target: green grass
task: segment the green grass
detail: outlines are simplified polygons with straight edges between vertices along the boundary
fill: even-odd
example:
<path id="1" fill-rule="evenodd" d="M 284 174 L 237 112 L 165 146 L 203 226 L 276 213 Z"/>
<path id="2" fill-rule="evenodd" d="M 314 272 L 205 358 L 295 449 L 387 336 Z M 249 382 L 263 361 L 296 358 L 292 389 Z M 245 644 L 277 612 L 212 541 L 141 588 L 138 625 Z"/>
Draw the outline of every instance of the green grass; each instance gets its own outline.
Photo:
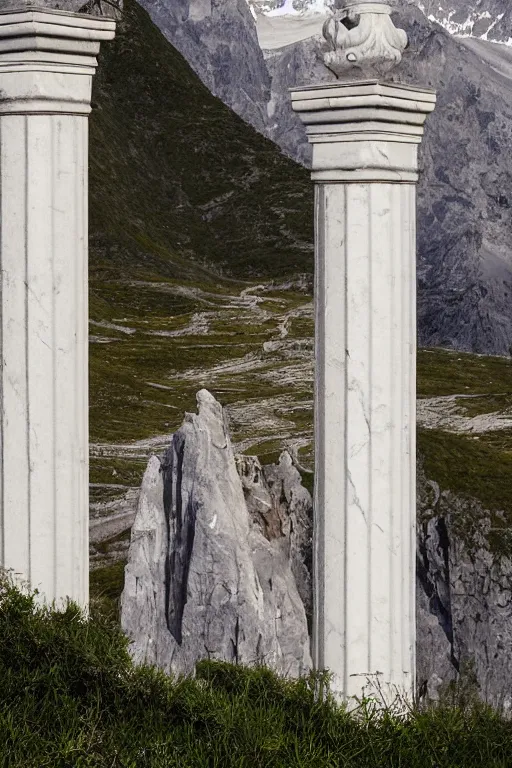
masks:
<path id="1" fill-rule="evenodd" d="M 112 565 L 102 567 L 91 571 L 89 576 L 90 582 L 90 596 L 92 603 L 100 607 L 101 613 L 116 623 L 120 622 L 120 599 L 124 586 L 124 570 L 126 563 L 125 561 L 119 561 Z"/>
<path id="2" fill-rule="evenodd" d="M 490 517 L 491 527 L 488 539 L 492 554 L 511 556 L 512 550 L 512 430 L 498 430 L 476 434 L 457 434 L 441 429 L 419 429 L 418 434 L 418 451 L 423 460 L 427 478 L 437 481 L 442 491 L 451 491 L 460 497 L 464 511 L 454 523 L 462 539 L 471 547 L 473 533 L 482 519 Z M 468 418 L 489 413 L 508 413 L 512 400 L 512 360 L 500 357 L 484 356 L 438 349 L 424 350 L 418 352 L 418 397 L 436 397 L 450 395 L 479 395 L 470 399 L 458 399 L 457 411 Z M 482 508 L 471 503 L 471 499 L 477 500 Z"/>
<path id="3" fill-rule="evenodd" d="M 418 448 L 427 478 L 435 480 L 442 491 L 451 491 L 459 496 L 460 513 L 452 519 L 453 528 L 471 550 L 474 543 L 474 535 L 483 519 L 490 518 L 491 530 L 487 535 L 490 550 L 494 555 L 511 556 L 512 550 L 512 434 L 488 433 L 477 436 L 459 435 L 440 430 L 423 430 L 418 431 Z M 476 500 L 481 504 L 475 505 L 471 500 Z M 506 450 L 502 444 L 507 441 Z M 478 549 L 480 544 L 476 541 Z"/>
<path id="4" fill-rule="evenodd" d="M 328 696 L 317 696 L 316 691 L 325 689 L 328 673 L 312 674 L 297 681 L 281 679 L 264 667 L 250 668 L 212 661 L 199 662 L 195 678 L 175 679 L 151 667 L 133 667 L 127 651 L 127 640 L 94 600 L 90 618 L 85 618 L 72 603 L 62 614 L 35 605 L 33 596 L 20 591 L 2 577 L 0 584 L 0 762 L 2 768 L 432 768 L 509 768 L 512 751 L 512 725 L 486 706 L 470 700 L 460 706 L 443 705 L 434 709 L 412 708 L 404 713 L 392 708 L 378 714 L 371 700 L 364 701 L 357 713 L 348 713 Z"/>
<path id="5" fill-rule="evenodd" d="M 272 322 L 251 327 L 246 318 L 237 324 L 236 312 L 226 312 L 212 328 L 213 336 L 160 337 L 149 332 L 185 328 L 195 313 L 223 304 L 222 296 L 235 297 L 254 280 L 279 281 L 313 271 L 313 190 L 308 171 L 288 158 L 210 93 L 184 59 L 152 23 L 147 13 L 133 0 L 126 0 L 114 40 L 103 46 L 93 86 L 93 110 L 90 120 L 90 241 L 89 304 L 92 335 L 113 340 L 90 345 L 90 438 L 92 442 L 122 442 L 173 432 L 180 424 L 185 410 L 195 411 L 195 393 L 201 384 L 200 378 L 182 383 L 176 377 L 190 369 L 205 369 L 222 360 L 239 358 L 262 345 L 273 328 Z M 280 298 L 290 308 L 305 298 L 294 292 L 274 290 L 267 298 Z M 133 335 L 96 325 L 106 321 L 137 330 Z M 158 390 L 147 382 L 171 387 Z M 275 302 L 268 301 L 274 312 L 280 308 Z"/>
<path id="6" fill-rule="evenodd" d="M 418 380 L 417 389 L 419 397 L 436 397 L 445 395 L 466 394 L 483 395 L 512 394 L 512 359 L 508 358 L 477 355 L 469 353 L 438 349 L 420 349 L 418 353 Z M 475 414 L 488 412 L 479 410 L 479 401 L 475 401 Z"/>
<path id="7" fill-rule="evenodd" d="M 221 274 L 246 280 L 254 276 L 280 276 L 312 272 L 313 192 L 308 171 L 284 156 L 274 144 L 260 135 L 208 91 L 180 54 L 169 44 L 135 0 L 126 0 L 114 41 L 102 47 L 99 69 L 94 79 L 90 169 L 91 211 L 91 261 L 92 295 L 98 302 L 111 296 L 112 284 L 137 274 L 216 283 Z M 129 297 L 116 295 L 114 300 L 128 306 Z M 215 207 L 215 216 L 205 216 L 205 208 Z M 135 291 L 131 298 L 139 305 L 141 298 Z"/>

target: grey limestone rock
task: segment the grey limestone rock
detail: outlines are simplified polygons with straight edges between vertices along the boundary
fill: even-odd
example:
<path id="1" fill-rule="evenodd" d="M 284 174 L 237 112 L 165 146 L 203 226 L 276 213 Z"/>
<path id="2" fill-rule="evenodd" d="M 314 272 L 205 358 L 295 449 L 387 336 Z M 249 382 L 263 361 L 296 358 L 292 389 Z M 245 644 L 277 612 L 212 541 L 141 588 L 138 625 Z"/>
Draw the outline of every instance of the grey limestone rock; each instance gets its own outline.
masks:
<path id="1" fill-rule="evenodd" d="M 198 415 L 187 414 L 181 428 L 174 435 L 162 462 L 156 456 L 150 459 L 142 484 L 137 514 L 133 525 L 121 605 L 121 625 L 131 639 L 131 652 L 135 661 L 154 664 L 173 674 L 192 674 L 198 659 L 211 658 L 247 664 L 263 663 L 282 674 L 298 676 L 310 669 L 311 663 L 305 610 L 296 586 L 287 549 L 281 542 L 264 536 L 249 514 L 221 406 L 206 389 L 197 394 L 199 409 Z"/>
<path id="2" fill-rule="evenodd" d="M 427 16 L 431 17 L 455 34 L 471 35 L 475 37 L 485 36 L 487 40 L 505 43 L 512 39 L 512 8 L 508 0 L 455 0 L 407 0 L 411 3 L 421 8 Z"/>
<path id="3" fill-rule="evenodd" d="M 311 669 L 307 619 L 311 618 L 311 565 L 312 503 L 288 452 L 283 452 L 278 464 L 262 467 L 257 457 L 234 456 L 221 405 L 205 389 L 198 393 L 199 414 L 187 414 L 163 459 L 151 457 L 144 477 L 130 543 L 121 608 L 121 625 L 131 640 L 130 650 L 135 661 L 154 664 L 173 674 L 193 674 L 196 660 L 211 658 L 246 664 L 263 663 L 280 673 L 295 677 Z M 512 562 L 491 545 L 491 535 L 508 536 L 507 531 L 496 527 L 496 514 L 491 515 L 475 500 L 443 491 L 425 476 L 420 462 L 418 468 L 417 612 L 417 681 L 420 700 L 438 701 L 449 694 L 452 683 L 508 714 L 512 713 Z"/>
<path id="4" fill-rule="evenodd" d="M 489 543 L 489 534 L 492 529 L 492 516 L 474 499 L 465 499 L 450 492 L 440 493 L 435 483 L 428 482 L 420 466 L 418 476 L 417 621 L 417 679 L 419 690 L 435 701 L 445 692 L 450 682 L 460 682 L 477 697 L 509 715 L 512 711 L 512 562 Z M 500 535 L 507 536 L 506 530 L 497 530 Z"/>
<path id="5" fill-rule="evenodd" d="M 290 454 L 286 450 L 281 454 L 278 464 L 267 465 L 262 467 L 257 457 L 239 455 L 235 457 L 249 514 L 253 524 L 267 540 L 273 543 L 275 548 L 280 549 L 290 564 L 297 588 L 309 619 L 312 613 L 312 591 L 311 578 L 312 556 L 312 502 L 311 495 L 303 485 L 300 474 L 293 464 Z"/>

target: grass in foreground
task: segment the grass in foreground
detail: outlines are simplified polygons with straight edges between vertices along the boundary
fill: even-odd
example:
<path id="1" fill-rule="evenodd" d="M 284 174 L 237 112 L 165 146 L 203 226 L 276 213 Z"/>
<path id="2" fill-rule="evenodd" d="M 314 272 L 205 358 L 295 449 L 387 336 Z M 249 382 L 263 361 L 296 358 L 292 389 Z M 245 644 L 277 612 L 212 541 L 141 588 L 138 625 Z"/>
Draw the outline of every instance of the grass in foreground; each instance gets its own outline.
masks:
<path id="1" fill-rule="evenodd" d="M 283 680 L 264 668 L 251 669 L 218 662 L 200 662 L 195 679 L 172 679 L 152 668 L 133 667 L 127 651 L 127 641 L 117 625 L 93 607 L 87 620 L 73 604 L 63 614 L 35 606 L 34 597 L 17 589 L 4 577 L 0 581 L 0 765 L 4 768 L 115 768 L 231 768 L 333 768 L 339 766 L 368 768 L 390 766 L 415 768 L 505 768 L 512 763 L 512 724 L 482 705 L 411 711 L 407 716 L 385 711 L 379 718 L 369 702 L 357 714 L 350 714 L 330 699 L 317 700 L 314 685 L 326 680 L 325 673 L 294 681 Z"/>

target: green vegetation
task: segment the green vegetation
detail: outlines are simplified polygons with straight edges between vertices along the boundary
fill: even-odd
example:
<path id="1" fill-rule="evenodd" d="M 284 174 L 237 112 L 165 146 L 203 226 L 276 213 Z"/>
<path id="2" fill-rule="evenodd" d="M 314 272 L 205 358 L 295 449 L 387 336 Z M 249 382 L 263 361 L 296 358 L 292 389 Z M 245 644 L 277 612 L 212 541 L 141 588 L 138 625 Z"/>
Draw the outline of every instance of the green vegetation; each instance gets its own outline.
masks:
<path id="1" fill-rule="evenodd" d="M 60 614 L 35 605 L 34 596 L 19 591 L 4 577 L 0 578 L 0 765 L 4 768 L 378 768 L 508 768 L 512 751 L 512 724 L 487 707 L 469 699 L 456 706 L 444 704 L 436 709 L 400 711 L 396 706 L 380 713 L 372 700 L 365 700 L 356 713 L 348 713 L 328 696 L 318 696 L 316 692 L 327 689 L 328 673 L 317 673 L 293 682 L 280 678 L 265 668 L 249 668 L 210 661 L 197 664 L 196 679 L 173 679 L 151 667 L 133 667 L 127 651 L 127 640 L 94 600 L 90 618 L 83 617 L 75 604 Z"/>
<path id="2" fill-rule="evenodd" d="M 419 429 L 418 434 L 418 450 L 423 460 L 427 477 L 436 481 L 442 490 L 450 490 L 467 501 L 458 521 L 461 536 L 469 546 L 472 533 L 479 520 L 474 516 L 490 513 L 491 530 L 488 535 L 489 543 L 494 554 L 511 556 L 512 547 L 512 429 L 502 429 L 475 434 L 469 433 L 460 434 L 440 429 Z M 512 394 L 512 359 L 479 355 L 436 349 L 420 351 L 418 355 L 418 397 L 433 397 L 461 395 L 456 401 L 457 413 L 469 418 L 492 413 L 511 416 Z M 471 498 L 479 501 L 484 509 L 479 509 L 471 504 Z"/>
<path id="3" fill-rule="evenodd" d="M 100 66 L 94 82 L 93 109 L 91 120 L 91 215 L 93 295 L 97 312 L 102 298 L 109 302 L 113 285 L 136 275 L 144 279 L 170 277 L 216 283 L 221 273 L 247 280 L 253 276 L 278 277 L 312 271 L 312 187 L 307 170 L 285 157 L 273 143 L 261 136 L 210 93 L 180 54 L 166 40 L 134 0 L 127 0 L 114 42 L 102 47 Z M 129 297 L 123 288 L 114 298 L 129 308 L 142 300 L 135 289 Z M 105 280 L 111 285 L 103 291 Z"/>
<path id="4" fill-rule="evenodd" d="M 182 422 L 184 411 L 195 411 L 195 392 L 206 385 L 226 404 L 254 394 L 254 376 L 209 376 L 212 366 L 261 356 L 263 343 L 275 334 L 284 314 L 309 300 L 307 293 L 278 287 L 278 283 L 313 271 L 313 191 L 308 171 L 284 156 L 274 144 L 262 137 L 209 92 L 183 58 L 165 39 L 135 0 L 126 0 L 115 40 L 103 46 L 93 88 L 93 110 L 90 121 L 90 439 L 93 444 L 118 444 L 172 433 Z M 112 450 L 98 460 L 98 449 L 92 448 L 91 483 L 140 484 L 145 454 L 141 449 L 139 468 L 130 466 Z M 267 313 L 243 310 L 239 294 L 262 279 L 277 282 L 262 298 Z M 257 392 L 264 399 L 290 390 L 260 377 Z M 92 488 L 93 501 L 113 500 L 123 493 L 112 489 Z M 207 330 L 193 329 L 199 314 L 206 314 Z M 269 368 L 280 366 L 275 356 L 267 360 Z"/>
<path id="5" fill-rule="evenodd" d="M 471 496 L 480 499 L 489 510 L 512 510 L 512 432 L 491 432 L 476 436 L 455 434 L 439 430 L 424 430 L 419 431 L 418 442 L 420 451 L 425 458 L 425 467 L 428 477 L 435 479 L 443 489 L 449 489 L 458 494 Z"/>
<path id="6" fill-rule="evenodd" d="M 92 602 L 100 611 L 103 616 L 116 623 L 119 623 L 120 617 L 120 599 L 124 584 L 124 570 L 126 562 L 123 560 L 114 564 L 90 571 L 90 598 Z"/>
<path id="7" fill-rule="evenodd" d="M 512 358 L 486 356 L 440 349 L 423 349 L 418 351 L 418 378 L 417 391 L 419 397 L 437 397 L 445 395 L 502 395 L 507 393 L 512 397 Z M 481 399 L 473 400 L 474 410 L 471 415 L 489 412 L 481 409 Z M 471 408 L 466 400 L 464 408 Z"/>

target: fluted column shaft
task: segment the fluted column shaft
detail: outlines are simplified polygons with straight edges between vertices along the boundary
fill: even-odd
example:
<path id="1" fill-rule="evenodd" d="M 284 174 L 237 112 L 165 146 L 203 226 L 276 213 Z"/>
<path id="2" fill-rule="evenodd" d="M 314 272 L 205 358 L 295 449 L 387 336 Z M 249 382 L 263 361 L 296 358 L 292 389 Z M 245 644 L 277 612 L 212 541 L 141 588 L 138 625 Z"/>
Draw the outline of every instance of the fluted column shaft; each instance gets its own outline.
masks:
<path id="1" fill-rule="evenodd" d="M 313 176 L 316 188 L 316 326 L 314 590 L 313 656 L 316 669 L 330 669 L 334 676 L 333 691 L 351 703 L 366 695 L 377 695 L 389 703 L 399 693 L 411 700 L 415 683 L 415 523 L 416 272 L 415 185 L 417 178 L 417 150 L 426 116 L 435 106 L 434 92 L 371 82 L 312 87 L 292 94 L 293 105 L 305 124 L 313 147 Z"/>
<path id="2" fill-rule="evenodd" d="M 87 227 L 88 115 L 90 111 L 91 84 L 100 42 L 114 37 L 115 22 L 76 14 L 41 10 L 23 10 L 0 13 L 0 210 L 1 308 L 0 341 L 2 358 L 0 386 L 0 566 L 14 571 L 46 600 L 62 604 L 68 596 L 86 608 L 88 601 L 88 326 Z"/>

